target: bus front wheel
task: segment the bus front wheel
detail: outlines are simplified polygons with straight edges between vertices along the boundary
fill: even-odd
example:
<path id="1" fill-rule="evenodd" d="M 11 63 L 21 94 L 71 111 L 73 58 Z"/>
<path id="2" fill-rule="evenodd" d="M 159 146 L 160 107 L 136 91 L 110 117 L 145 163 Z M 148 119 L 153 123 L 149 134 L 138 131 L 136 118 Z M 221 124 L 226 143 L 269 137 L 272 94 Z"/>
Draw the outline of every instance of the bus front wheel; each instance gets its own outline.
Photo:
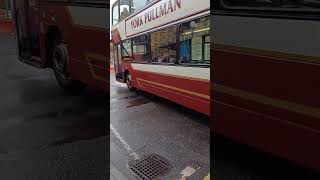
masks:
<path id="1" fill-rule="evenodd" d="M 85 88 L 86 86 L 85 84 L 79 81 L 74 80 L 70 79 L 70 78 L 67 71 L 67 66 L 69 58 L 68 53 L 67 47 L 61 42 L 56 41 L 54 44 L 52 54 L 52 67 L 57 81 L 60 87 L 68 92 L 78 92 Z"/>
<path id="2" fill-rule="evenodd" d="M 126 78 L 126 82 L 127 86 L 130 91 L 134 91 L 135 89 L 135 87 L 133 87 L 132 82 L 132 78 L 129 72 L 125 74 L 127 75 L 125 76 Z"/>

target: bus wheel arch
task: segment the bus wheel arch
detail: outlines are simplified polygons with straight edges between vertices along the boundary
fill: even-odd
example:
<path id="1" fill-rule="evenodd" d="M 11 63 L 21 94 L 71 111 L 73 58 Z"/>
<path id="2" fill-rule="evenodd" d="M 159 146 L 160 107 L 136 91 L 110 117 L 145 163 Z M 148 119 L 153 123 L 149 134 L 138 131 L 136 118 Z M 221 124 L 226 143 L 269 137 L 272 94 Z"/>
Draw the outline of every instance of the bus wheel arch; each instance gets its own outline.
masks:
<path id="1" fill-rule="evenodd" d="M 136 90 L 137 89 L 133 86 L 132 81 L 132 77 L 128 70 L 125 70 L 124 75 L 124 82 L 126 83 L 129 90 L 132 91 Z"/>
<path id="2" fill-rule="evenodd" d="M 49 26 L 48 28 L 48 32 L 47 30 L 45 38 L 46 56 L 46 67 L 52 67 L 53 64 L 52 59 L 52 55 L 55 43 L 55 41 L 63 41 L 63 36 L 61 30 L 56 26 Z"/>
<path id="3" fill-rule="evenodd" d="M 48 31 L 46 35 L 46 41 L 47 63 L 47 67 L 51 67 L 53 70 L 57 81 L 60 87 L 66 91 L 71 93 L 78 92 L 85 88 L 86 86 L 87 85 L 79 81 L 71 79 L 68 72 L 69 56 L 68 48 L 67 47 L 63 40 L 63 37 L 61 32 L 58 27 L 52 26 L 50 26 Z"/>

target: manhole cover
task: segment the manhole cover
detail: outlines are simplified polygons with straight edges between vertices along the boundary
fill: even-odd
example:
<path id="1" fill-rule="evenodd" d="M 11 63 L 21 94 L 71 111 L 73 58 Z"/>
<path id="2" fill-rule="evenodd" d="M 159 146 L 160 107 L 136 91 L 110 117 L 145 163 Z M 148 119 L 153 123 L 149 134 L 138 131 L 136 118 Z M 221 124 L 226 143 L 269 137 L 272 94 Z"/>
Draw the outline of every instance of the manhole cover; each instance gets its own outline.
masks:
<path id="1" fill-rule="evenodd" d="M 143 180 L 151 180 L 156 178 L 160 176 L 165 174 L 171 167 L 171 165 L 167 160 L 160 156 L 155 154 L 151 154 L 146 156 L 140 160 L 129 165 L 130 170 L 140 179 Z"/>

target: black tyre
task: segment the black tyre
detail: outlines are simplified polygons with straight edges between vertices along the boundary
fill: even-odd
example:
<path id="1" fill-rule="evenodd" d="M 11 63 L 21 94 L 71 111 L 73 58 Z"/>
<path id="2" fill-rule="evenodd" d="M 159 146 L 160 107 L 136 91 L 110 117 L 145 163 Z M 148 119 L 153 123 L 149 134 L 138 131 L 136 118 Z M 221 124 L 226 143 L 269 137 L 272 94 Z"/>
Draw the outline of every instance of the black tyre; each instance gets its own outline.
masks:
<path id="1" fill-rule="evenodd" d="M 57 81 L 60 87 L 68 92 L 78 92 L 84 89 L 86 86 L 85 84 L 79 81 L 74 80 L 70 79 L 70 78 L 67 71 L 67 67 L 69 59 L 68 51 L 66 46 L 62 42 L 56 41 L 55 41 L 53 46 L 52 55 L 51 53 L 52 61 L 52 67 Z"/>
<path id="2" fill-rule="evenodd" d="M 133 87 L 132 82 L 132 78 L 129 72 L 127 74 L 126 72 L 125 79 L 126 77 L 126 82 L 127 86 L 130 91 L 133 91 L 137 88 Z"/>

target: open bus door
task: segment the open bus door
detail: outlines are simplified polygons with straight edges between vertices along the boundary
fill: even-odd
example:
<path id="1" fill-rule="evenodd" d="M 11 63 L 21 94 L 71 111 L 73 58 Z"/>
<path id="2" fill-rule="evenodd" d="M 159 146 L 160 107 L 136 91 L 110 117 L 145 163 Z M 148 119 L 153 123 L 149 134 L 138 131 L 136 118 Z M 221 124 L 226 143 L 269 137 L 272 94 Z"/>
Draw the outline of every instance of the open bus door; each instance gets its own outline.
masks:
<path id="1" fill-rule="evenodd" d="M 124 79 L 122 69 L 120 64 L 121 56 L 121 46 L 120 44 L 116 44 L 114 47 L 115 56 L 114 57 L 114 64 L 116 79 L 120 81 L 124 82 Z"/>
<path id="2" fill-rule="evenodd" d="M 15 21 L 17 35 L 19 55 L 20 59 L 24 61 L 29 64 L 34 65 L 41 63 L 40 56 L 40 45 L 39 32 L 40 28 L 39 17 L 39 0 L 14 0 L 13 3 L 14 7 L 13 9 Z"/>

